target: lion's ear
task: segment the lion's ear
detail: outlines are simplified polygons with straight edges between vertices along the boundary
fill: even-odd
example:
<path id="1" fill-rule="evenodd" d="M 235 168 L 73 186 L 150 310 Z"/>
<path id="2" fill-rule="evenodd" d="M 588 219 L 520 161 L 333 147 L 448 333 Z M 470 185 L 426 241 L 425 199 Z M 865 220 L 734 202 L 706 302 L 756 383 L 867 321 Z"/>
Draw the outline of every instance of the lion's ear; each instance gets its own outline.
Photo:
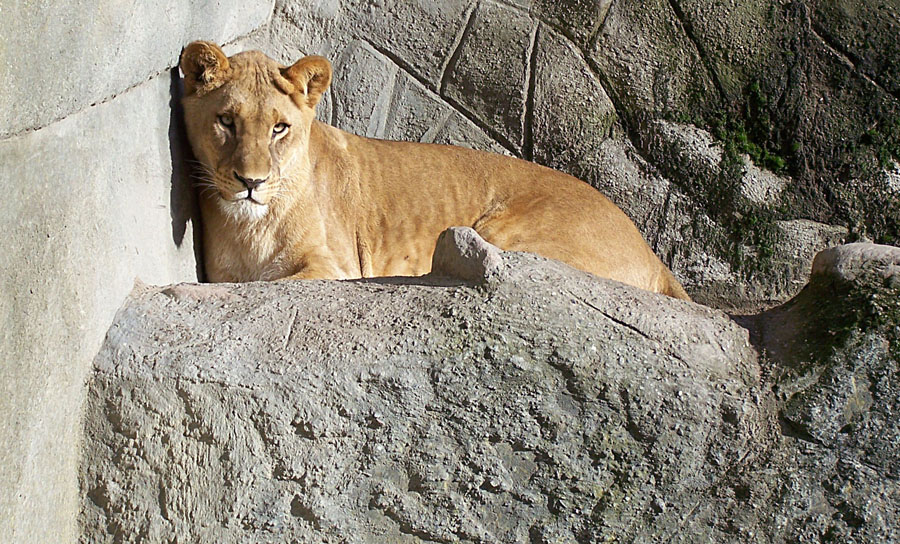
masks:
<path id="1" fill-rule="evenodd" d="M 184 74 L 185 95 L 189 95 L 199 91 L 203 93 L 213 90 L 224 83 L 229 67 L 228 59 L 220 47 L 214 43 L 202 41 L 195 41 L 188 45 L 182 52 L 180 64 L 181 69 Z"/>
<path id="2" fill-rule="evenodd" d="M 330 62 L 322 56 L 307 56 L 282 71 L 283 75 L 294 85 L 295 89 L 310 107 L 315 107 L 331 83 L 332 75 L 332 68 Z"/>

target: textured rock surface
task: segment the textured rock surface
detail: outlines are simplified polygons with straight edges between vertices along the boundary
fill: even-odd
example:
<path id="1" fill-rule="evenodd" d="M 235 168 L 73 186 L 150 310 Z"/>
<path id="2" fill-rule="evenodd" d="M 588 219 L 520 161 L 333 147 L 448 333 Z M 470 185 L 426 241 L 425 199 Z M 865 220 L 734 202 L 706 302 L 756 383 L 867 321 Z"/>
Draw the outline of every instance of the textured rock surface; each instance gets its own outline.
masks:
<path id="1" fill-rule="evenodd" d="M 102 542 L 137 534 L 148 540 L 298 542 L 523 542 L 598 541 L 607 537 L 663 539 L 676 533 L 701 499 L 718 487 L 725 476 L 759 454 L 753 440 L 767 424 L 760 403 L 759 369 L 746 332 L 719 312 L 593 278 L 562 265 L 525 254 L 503 254 L 509 278 L 480 288 L 439 279 L 222 285 L 137 289 L 119 313 L 98 359 L 89 394 L 82 473 L 84 542 Z"/>
<path id="2" fill-rule="evenodd" d="M 746 530 L 753 531 L 761 524 L 780 522 L 784 541 L 865 542 L 895 542 L 900 540 L 900 426 L 897 416 L 900 411 L 900 270 L 900 248 L 867 244 L 849 244 L 820 253 L 814 261 L 810 283 L 796 297 L 784 305 L 747 320 L 757 345 L 769 360 L 782 437 L 770 454 L 760 457 L 756 479 L 748 481 L 747 497 L 765 500 L 769 505 Z"/>
<path id="3" fill-rule="evenodd" d="M 307 52 L 330 56 L 339 74 L 319 114 L 334 124 L 371 136 L 466 145 L 518 155 L 571 172 L 605 192 L 626 210 L 697 301 L 744 311 L 785 301 L 802 286 L 813 253 L 844 240 L 869 239 L 895 245 L 900 238 L 900 120 L 897 72 L 898 6 L 865 0 L 740 2 L 673 0 L 641 3 L 573 0 L 444 0 L 440 1 L 286 0 L 236 3 L 227 1 L 168 4 L 8 3 L 0 10 L 0 139 L 0 180 L 6 195 L 2 265 L 4 321 L 0 381 L 0 541 L 70 541 L 74 535 L 76 434 L 83 376 L 118 303 L 137 272 L 154 282 L 195 279 L 190 216 L 176 118 L 168 117 L 178 86 L 166 83 L 181 45 L 194 38 L 228 41 L 268 20 L 267 25 L 227 48 L 232 52 L 254 45 L 289 63 Z M 831 501 L 809 515 L 820 521 L 831 515 L 861 526 L 834 491 L 819 491 Z M 889 307 L 855 288 L 838 314 L 859 317 L 859 309 Z M 841 365 L 864 368 L 880 351 L 860 348 Z M 684 140 L 690 141 L 683 163 L 671 153 Z M 711 163 L 703 141 L 715 144 Z M 815 303 L 790 307 L 819 310 Z"/>
<path id="4" fill-rule="evenodd" d="M 105 542 L 137 535 L 148 541 L 365 542 L 892 542 L 900 538 L 900 423 L 900 389 L 895 378 L 900 369 L 900 249 L 859 244 L 828 251 L 816 259 L 812 283 L 787 305 L 744 320 L 766 357 L 759 363 L 745 331 L 721 313 L 594 278 L 557 263 L 524 254 L 497 253 L 505 273 L 479 285 L 441 278 L 137 288 L 121 310 L 96 361 L 88 395 L 82 473 L 84 542 Z M 436 251 L 436 260 L 483 262 L 477 239 L 461 228 L 446 232 Z"/>

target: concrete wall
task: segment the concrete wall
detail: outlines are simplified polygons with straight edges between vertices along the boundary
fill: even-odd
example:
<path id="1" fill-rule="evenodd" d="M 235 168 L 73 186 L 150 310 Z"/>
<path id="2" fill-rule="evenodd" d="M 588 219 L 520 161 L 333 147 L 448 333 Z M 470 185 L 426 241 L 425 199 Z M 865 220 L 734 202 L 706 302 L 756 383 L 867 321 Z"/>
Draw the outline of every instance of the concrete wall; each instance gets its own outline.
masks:
<path id="1" fill-rule="evenodd" d="M 195 208 L 184 162 L 179 116 L 172 106 L 178 95 L 176 65 L 181 48 L 192 39 L 232 41 L 267 22 L 273 7 L 269 0 L 243 2 L 195 0 L 168 5 L 151 1 L 132 3 L 58 0 L 44 3 L 1 3 L 0 8 L 0 175 L 0 227 L 4 235 L 0 244 L 0 489 L 0 542 L 69 542 L 77 539 L 76 517 L 78 504 L 76 476 L 85 378 L 114 313 L 138 277 L 149 284 L 197 280 Z"/>

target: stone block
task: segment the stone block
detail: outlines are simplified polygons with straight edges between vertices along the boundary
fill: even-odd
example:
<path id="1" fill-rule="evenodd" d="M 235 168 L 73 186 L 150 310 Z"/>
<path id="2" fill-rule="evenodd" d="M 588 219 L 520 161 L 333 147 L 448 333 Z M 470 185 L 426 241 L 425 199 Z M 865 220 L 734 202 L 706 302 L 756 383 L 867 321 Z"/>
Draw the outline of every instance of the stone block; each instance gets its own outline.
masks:
<path id="1" fill-rule="evenodd" d="M 428 83 L 430 89 L 437 90 L 445 69 L 474 6 L 472 0 L 442 0 L 438 1 L 396 2 L 376 2 L 360 1 L 352 2 L 355 8 L 347 13 L 348 22 L 376 46 L 390 52 L 392 57 L 402 59 L 412 73 Z"/>
<path id="2" fill-rule="evenodd" d="M 900 94 L 900 67 L 896 59 L 900 58 L 900 44 L 896 38 L 900 32 L 900 5 L 890 2 L 865 2 L 857 0 L 839 0 L 817 4 L 813 16 L 816 31 L 822 33 L 823 38 L 836 45 L 853 59 L 856 67 L 896 97 Z"/>
<path id="3" fill-rule="evenodd" d="M 334 63 L 334 76 L 330 93 L 334 118 L 336 127 L 361 136 L 372 137 L 382 137 L 388 114 L 391 108 L 398 67 L 383 55 L 364 42 L 352 42 Z"/>
<path id="4" fill-rule="evenodd" d="M 593 47 L 588 56 L 602 71 L 611 88 L 606 90 L 615 95 L 621 114 L 637 120 L 642 114 L 682 116 L 705 110 L 718 102 L 716 87 L 694 44 L 686 34 L 670 3 L 664 0 L 654 0 L 649 2 L 614 2 L 609 9 L 603 26 Z"/>
<path id="5" fill-rule="evenodd" d="M 439 131 L 455 111 L 435 94 L 427 89 L 414 78 L 401 71 L 396 84 L 396 97 L 389 112 L 385 127 L 384 137 L 393 140 L 427 142 L 432 142 Z"/>
<path id="6" fill-rule="evenodd" d="M 505 139 L 514 149 L 521 150 L 523 144 L 526 101 L 534 34 L 537 25 L 528 15 L 507 6 L 488 1 L 480 4 L 474 13 L 466 33 L 447 69 L 448 73 L 441 93 Z"/>
<path id="7" fill-rule="evenodd" d="M 612 4 L 612 0 L 534 0 L 531 10 L 534 15 L 547 22 L 563 33 L 570 37 L 581 47 L 588 47 L 592 38 L 599 30 Z"/>
<path id="8" fill-rule="evenodd" d="M 589 172 L 585 165 L 610 135 L 617 118 L 614 106 L 601 84 L 583 57 L 570 41 L 543 25 L 539 30 L 534 54 L 535 58 L 532 133 L 534 161 L 567 172 Z"/>
<path id="9" fill-rule="evenodd" d="M 104 539 L 109 527 L 152 540 L 288 542 L 381 542 L 466 541 L 503 542 L 601 540 L 665 539 L 715 490 L 733 467 L 755 457 L 752 441 L 763 422 L 758 365 L 746 333 L 719 312 L 596 278 L 534 255 L 502 253 L 509 278 L 486 288 L 441 284 L 433 277 L 342 282 L 310 281 L 138 289 L 120 311 L 98 359 L 88 395 L 81 473 L 83 541 Z"/>

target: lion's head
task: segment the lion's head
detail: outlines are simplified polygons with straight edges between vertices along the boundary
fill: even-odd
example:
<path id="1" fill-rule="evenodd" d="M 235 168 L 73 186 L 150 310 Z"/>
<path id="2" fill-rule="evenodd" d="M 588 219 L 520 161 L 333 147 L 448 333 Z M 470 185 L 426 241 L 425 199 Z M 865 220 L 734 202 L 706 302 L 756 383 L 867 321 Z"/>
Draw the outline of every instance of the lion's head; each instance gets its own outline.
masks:
<path id="1" fill-rule="evenodd" d="M 332 74 L 330 63 L 322 57 L 305 57 L 289 67 L 282 66 L 258 51 L 243 52 L 230 58 L 214 43 L 198 41 L 192 43 L 183 51 L 180 64 L 184 77 L 184 111 L 189 140 L 202 169 L 200 176 L 204 187 L 217 193 L 220 208 L 230 217 L 254 221 L 265 216 L 273 202 L 285 193 L 286 177 L 294 161 L 306 156 L 310 127 L 315 114 L 315 107 L 330 83 Z"/>

